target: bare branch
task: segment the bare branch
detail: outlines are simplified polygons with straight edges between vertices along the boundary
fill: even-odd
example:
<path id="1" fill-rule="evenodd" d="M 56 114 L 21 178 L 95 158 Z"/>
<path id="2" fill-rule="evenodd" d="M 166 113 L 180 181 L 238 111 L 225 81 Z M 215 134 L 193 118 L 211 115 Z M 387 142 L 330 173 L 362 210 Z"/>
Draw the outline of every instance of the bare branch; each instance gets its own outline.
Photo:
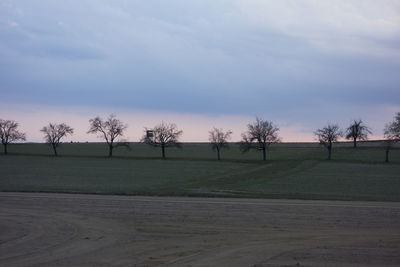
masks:
<path id="1" fill-rule="evenodd" d="M 338 141 L 338 140 L 343 134 L 340 129 L 340 127 L 336 124 L 328 124 L 327 126 L 314 132 L 314 133 L 317 137 L 320 143 L 321 144 L 325 146 L 328 150 L 328 157 L 329 161 L 331 159 L 331 155 L 332 145 L 333 143 Z"/>
<path id="2" fill-rule="evenodd" d="M 211 144 L 212 148 L 212 149 L 217 151 L 217 157 L 219 161 L 220 159 L 220 150 L 223 148 L 229 148 L 229 145 L 227 141 L 230 139 L 232 132 L 233 131 L 229 130 L 226 132 L 223 131 L 223 129 L 219 129 L 214 127 L 210 132 L 209 130 L 209 140 Z"/>
<path id="3" fill-rule="evenodd" d="M 64 123 L 59 124 L 55 124 L 49 123 L 49 125 L 48 126 L 44 126 L 40 131 L 44 133 L 44 137 L 47 143 L 52 146 L 55 154 L 57 157 L 57 151 L 56 149 L 62 141 L 60 140 L 68 135 L 72 135 L 74 131 L 73 128 L 72 128 Z"/>
<path id="4" fill-rule="evenodd" d="M 345 137 L 346 139 L 350 139 L 354 141 L 354 147 L 358 146 L 357 145 L 357 140 L 367 140 L 369 134 L 372 134 L 370 128 L 365 125 L 362 120 L 354 120 L 352 124 L 346 129 L 346 135 Z"/>
<path id="5" fill-rule="evenodd" d="M 26 140 L 26 134 L 22 133 L 17 130 L 18 126 L 19 126 L 17 122 L 12 120 L 6 120 L 0 119 L 0 135 L 1 143 L 3 144 L 4 148 L 4 153 L 7 154 L 7 145 L 15 141 L 22 141 Z"/>
<path id="6" fill-rule="evenodd" d="M 329 145 L 330 143 L 337 142 L 340 137 L 342 136 L 342 132 L 340 131 L 340 127 L 336 124 L 328 124 L 327 126 L 321 129 L 319 129 L 314 133 L 318 138 L 319 142 L 325 146 Z"/>
<path id="7" fill-rule="evenodd" d="M 400 141 L 400 112 L 398 112 L 395 116 L 394 120 L 391 122 L 385 125 L 384 132 L 385 141 L 386 145 L 386 162 L 389 162 L 389 152 L 391 148 L 394 144 L 395 143 Z"/>
<path id="8" fill-rule="evenodd" d="M 396 142 L 400 141 L 400 112 L 398 112 L 395 117 L 393 121 L 385 125 L 384 134 L 385 139 L 395 142 Z"/>
<path id="9" fill-rule="evenodd" d="M 90 127 L 87 133 L 91 133 L 93 134 L 100 133 L 99 138 L 103 138 L 109 146 L 109 156 L 112 157 L 112 151 L 115 146 L 114 143 L 118 137 L 122 137 L 124 130 L 126 130 L 127 126 L 117 119 L 115 115 L 111 114 L 107 120 L 104 120 L 98 116 L 93 119 L 89 119 Z"/>
<path id="10" fill-rule="evenodd" d="M 170 124 L 162 122 L 154 127 L 152 130 L 152 136 L 147 135 L 148 130 L 150 129 L 146 128 L 145 129 L 146 134 L 142 137 L 141 142 L 145 143 L 149 145 L 162 148 L 162 157 L 165 158 L 165 148 L 170 146 L 181 147 L 181 145 L 178 140 L 180 136 L 181 136 L 183 132 L 182 130 L 178 130 L 176 124 Z"/>
<path id="11" fill-rule="evenodd" d="M 250 149 L 254 149 L 263 151 L 263 159 L 266 160 L 266 151 L 271 144 L 274 143 L 280 142 L 280 139 L 278 135 L 279 128 L 275 126 L 272 122 L 265 120 L 261 119 L 257 117 L 255 123 L 247 125 L 248 131 L 242 134 L 242 140 L 240 143 L 240 148 L 242 152 L 246 152 L 250 150 Z"/>

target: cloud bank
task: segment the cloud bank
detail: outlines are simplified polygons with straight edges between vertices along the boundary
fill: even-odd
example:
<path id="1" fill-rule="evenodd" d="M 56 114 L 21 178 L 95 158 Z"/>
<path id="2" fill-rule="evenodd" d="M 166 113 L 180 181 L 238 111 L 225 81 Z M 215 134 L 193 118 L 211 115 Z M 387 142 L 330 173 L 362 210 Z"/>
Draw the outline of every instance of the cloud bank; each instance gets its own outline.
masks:
<path id="1" fill-rule="evenodd" d="M 138 110 L 154 114 L 164 113 L 208 117 L 211 123 L 217 116 L 251 117 L 258 116 L 291 126 L 312 129 L 328 122 L 341 122 L 345 124 L 358 117 L 378 128 L 391 118 L 400 105 L 400 74 L 400 3 L 396 1 L 317 1 L 313 0 L 253 1 L 111 1 L 93 0 L 59 2 L 49 1 L 12 1 L 2 0 L 0 6 L 0 105 L 10 104 L 8 113 L 18 112 L 10 106 L 28 105 L 66 108 L 81 106 L 94 110 L 121 110 L 133 114 Z"/>

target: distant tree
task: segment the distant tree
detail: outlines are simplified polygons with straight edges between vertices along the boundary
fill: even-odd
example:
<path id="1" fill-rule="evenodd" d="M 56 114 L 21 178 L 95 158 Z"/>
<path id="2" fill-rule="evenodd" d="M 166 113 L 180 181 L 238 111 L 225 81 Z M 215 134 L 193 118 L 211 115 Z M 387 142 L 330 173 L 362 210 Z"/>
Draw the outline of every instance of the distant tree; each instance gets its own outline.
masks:
<path id="1" fill-rule="evenodd" d="M 93 119 L 88 120 L 90 124 L 90 128 L 88 132 L 93 134 L 100 133 L 99 137 L 105 140 L 109 148 L 109 157 L 112 157 L 113 149 L 118 146 L 123 145 L 128 145 L 128 143 L 124 141 L 125 142 L 116 142 L 116 138 L 123 136 L 124 129 L 126 131 L 127 126 L 117 119 L 115 115 L 111 114 L 106 121 L 98 116 Z"/>
<path id="2" fill-rule="evenodd" d="M 177 147 L 181 147 L 181 145 L 178 141 L 179 137 L 181 136 L 183 132 L 182 130 L 178 130 L 176 124 L 169 124 L 163 122 L 155 126 L 153 129 L 144 128 L 146 133 L 142 138 L 141 141 L 149 145 L 157 147 L 161 147 L 162 153 L 162 158 L 166 158 L 165 152 L 165 148 L 173 146 Z"/>
<path id="3" fill-rule="evenodd" d="M 269 121 L 261 119 L 257 117 L 255 122 L 247 125 L 248 131 L 242 134 L 242 140 L 240 143 L 240 148 L 242 152 L 246 152 L 252 149 L 261 150 L 263 153 L 263 160 L 266 161 L 266 152 L 268 148 L 272 143 L 276 143 L 280 141 L 278 134 L 279 128 L 273 125 L 273 123 Z"/>
<path id="4" fill-rule="evenodd" d="M 328 160 L 332 159 L 331 158 L 332 146 L 333 143 L 338 141 L 339 138 L 343 135 L 338 125 L 336 124 L 328 124 L 327 126 L 321 129 L 319 129 L 314 133 L 318 138 L 320 144 L 324 145 L 328 150 Z"/>
<path id="5" fill-rule="evenodd" d="M 67 136 L 68 135 L 72 135 L 74 131 L 73 128 L 72 128 L 64 123 L 59 124 L 53 123 L 55 124 L 49 123 L 49 125 L 43 127 L 40 131 L 44 133 L 44 137 L 47 143 L 53 148 L 54 154 L 56 156 L 58 156 L 57 152 L 57 148 L 60 144 L 61 143 L 61 139 Z"/>
<path id="6" fill-rule="evenodd" d="M 227 141 L 230 139 L 232 133 L 233 132 L 229 130 L 226 132 L 224 132 L 223 129 L 219 129 L 214 127 L 210 132 L 209 130 L 209 140 L 211 143 L 212 149 L 217 151 L 217 159 L 220 160 L 220 150 L 223 148 L 229 148 L 229 145 Z"/>
<path id="7" fill-rule="evenodd" d="M 26 136 L 25 133 L 22 133 L 17 130 L 18 127 L 18 123 L 12 120 L 6 120 L 0 119 L 0 138 L 2 143 L 4 147 L 4 154 L 8 154 L 7 148 L 8 144 L 12 142 L 21 140 L 22 141 L 26 140 Z"/>
<path id="8" fill-rule="evenodd" d="M 357 140 L 367 140 L 368 138 L 368 134 L 371 134 L 370 128 L 365 125 L 362 120 L 354 120 L 350 126 L 346 129 L 346 139 L 351 140 L 353 140 L 353 147 L 356 148 L 357 146 Z"/>
<path id="9" fill-rule="evenodd" d="M 385 162 L 389 162 L 389 152 L 391 148 L 394 144 L 395 143 L 400 141 L 400 112 L 398 112 L 395 116 L 394 120 L 391 122 L 385 125 L 384 134 L 386 145 L 386 157 Z"/>

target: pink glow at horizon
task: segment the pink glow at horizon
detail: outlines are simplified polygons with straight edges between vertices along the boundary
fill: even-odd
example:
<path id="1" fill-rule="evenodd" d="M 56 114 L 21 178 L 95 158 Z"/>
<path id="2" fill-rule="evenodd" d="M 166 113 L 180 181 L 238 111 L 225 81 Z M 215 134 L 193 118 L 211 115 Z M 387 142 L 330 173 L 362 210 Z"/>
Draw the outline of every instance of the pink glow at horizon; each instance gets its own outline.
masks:
<path id="1" fill-rule="evenodd" d="M 165 113 L 139 110 L 135 111 L 121 111 L 115 112 L 91 109 L 83 107 L 70 107 L 22 106 L 5 107 L 0 108 L 1 118 L 15 120 L 20 124 L 20 130 L 26 132 L 28 142 L 43 142 L 43 135 L 40 131 L 41 128 L 49 123 L 60 123 L 64 122 L 74 128 L 74 134 L 68 137 L 63 141 L 86 142 L 102 142 L 103 140 L 95 135 L 86 133 L 89 128 L 89 119 L 99 116 L 106 119 L 110 114 L 114 114 L 123 122 L 128 126 L 123 138 L 133 142 L 139 141 L 143 134 L 145 127 L 151 128 L 162 121 L 169 123 L 175 123 L 183 132 L 181 142 L 208 142 L 209 131 L 214 127 L 233 131 L 231 142 L 235 142 L 241 140 L 241 134 L 246 131 L 247 124 L 253 122 L 256 117 L 250 116 L 228 115 L 217 115 L 219 116 L 191 114 Z M 314 129 L 305 127 L 299 124 L 290 124 L 280 121 L 275 121 L 269 118 L 263 118 L 273 121 L 280 129 L 279 134 L 283 142 L 315 142 Z M 381 139 L 382 135 L 377 134 L 376 129 L 373 129 L 374 135 L 370 136 L 370 139 Z"/>

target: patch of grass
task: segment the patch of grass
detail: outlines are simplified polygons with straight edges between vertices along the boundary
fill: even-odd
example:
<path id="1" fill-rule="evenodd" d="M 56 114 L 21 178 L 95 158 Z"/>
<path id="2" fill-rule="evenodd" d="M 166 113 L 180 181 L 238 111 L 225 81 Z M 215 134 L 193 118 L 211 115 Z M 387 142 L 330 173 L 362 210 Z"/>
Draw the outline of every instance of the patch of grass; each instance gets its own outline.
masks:
<path id="1" fill-rule="evenodd" d="M 60 157 L 52 157 L 50 147 L 43 144 L 20 144 L 10 146 L 10 156 L 0 156 L 0 191 L 76 192 L 83 193 L 160 195 L 183 195 L 208 196 L 290 198 L 319 199 L 367 200 L 400 201 L 400 149 L 394 149 L 391 153 L 392 164 L 383 164 L 384 150 L 379 147 L 361 147 L 357 149 L 343 146 L 334 148 L 333 161 L 326 161 L 326 149 L 316 145 L 304 146 L 298 145 L 294 146 L 280 145 L 272 146 L 268 154 L 269 158 L 267 162 L 260 161 L 262 154 L 255 151 L 243 155 L 234 144 L 230 150 L 224 150 L 222 156 L 224 160 L 220 162 L 215 160 L 215 154 L 207 144 L 184 144 L 183 149 L 167 149 L 167 160 L 160 159 L 160 150 L 140 144 L 132 144 L 132 150 L 117 149 L 114 158 L 107 158 L 107 147 L 100 143 L 63 144 L 60 150 Z"/>
<path id="2" fill-rule="evenodd" d="M 173 188 L 181 193 L 185 184 L 207 177 L 215 175 L 220 175 L 244 168 L 253 164 L 196 161 L 192 162 L 182 161 L 156 160 L 130 160 L 114 158 L 98 158 L 54 157 L 20 156 L 1 157 L 0 166 L 2 173 L 0 183 L 0 190 L 15 191 L 43 191 L 105 193 L 136 194 L 142 192 L 148 192 L 152 194 L 163 193 L 164 189 Z"/>
<path id="3" fill-rule="evenodd" d="M 327 156 L 327 150 L 315 143 L 306 144 L 285 144 L 272 144 L 267 153 L 267 160 L 324 160 Z M 336 145 L 333 149 L 332 160 L 364 162 L 370 162 L 372 163 L 383 162 L 385 158 L 385 148 L 376 145 L 369 147 L 365 146 L 354 149 L 351 147 L 343 145 Z M 168 159 L 192 160 L 216 160 L 216 154 L 207 143 L 184 143 L 181 149 L 172 147 L 166 149 L 166 154 Z M 108 154 L 108 149 L 105 143 L 65 143 L 58 149 L 59 155 L 71 157 L 106 157 Z M 115 149 L 113 153 L 115 157 L 142 159 L 154 159 L 161 158 L 161 149 L 143 144 L 139 143 L 130 143 L 131 150 L 122 147 Z M 45 144 L 10 144 L 8 153 L 16 155 L 31 155 L 52 156 L 53 154 L 51 147 Z M 229 149 L 222 150 L 221 157 L 223 160 L 236 161 L 258 161 L 262 159 L 262 153 L 254 150 L 244 153 L 240 152 L 238 144 L 231 144 Z M 400 148 L 395 148 L 390 153 L 391 162 L 400 163 Z"/>
<path id="4" fill-rule="evenodd" d="M 292 198 L 317 199 L 360 200 L 400 201 L 400 165 L 371 164 L 361 163 L 329 162 L 327 161 L 291 161 L 287 162 L 274 162 L 270 168 L 263 169 L 247 174 L 245 179 L 242 177 L 233 175 L 220 181 L 208 184 L 208 188 L 215 192 L 230 192 L 236 194 L 247 196 L 255 195 L 259 197 Z"/>

